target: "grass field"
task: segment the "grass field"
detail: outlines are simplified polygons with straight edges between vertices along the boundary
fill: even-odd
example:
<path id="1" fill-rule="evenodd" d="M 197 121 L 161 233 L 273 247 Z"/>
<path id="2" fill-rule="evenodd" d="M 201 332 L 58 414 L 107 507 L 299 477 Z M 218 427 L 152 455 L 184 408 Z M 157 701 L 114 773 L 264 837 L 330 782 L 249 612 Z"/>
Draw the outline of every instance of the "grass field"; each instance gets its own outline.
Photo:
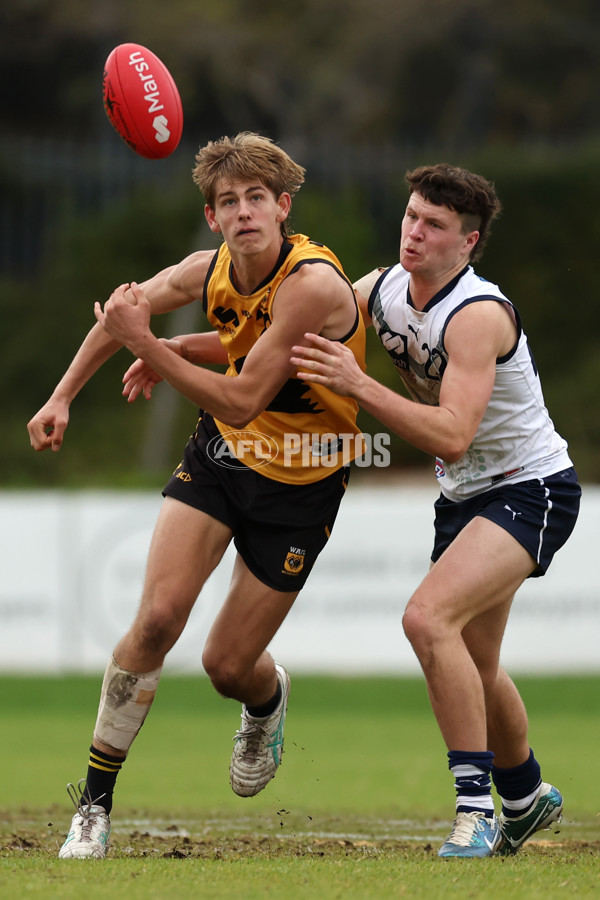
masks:
<path id="1" fill-rule="evenodd" d="M 272 784 L 256 798 L 239 799 L 227 784 L 231 740 L 239 721 L 239 707 L 216 696 L 205 678 L 164 676 L 152 712 L 119 777 L 113 819 L 113 850 L 105 861 L 59 861 L 56 857 L 73 813 L 64 786 L 84 776 L 99 683 L 99 678 L 1 678 L 0 683 L 1 784 L 0 789 L 0 898 L 145 898 L 324 898 L 502 898 L 506 900 L 564 897 L 597 897 L 600 893 L 600 804 L 596 761 L 600 744 L 599 677 L 517 679 L 530 713 L 531 741 L 543 765 L 544 778 L 557 784 L 565 796 L 565 814 L 560 827 L 538 834 L 514 859 L 439 860 L 435 854 L 453 819 L 453 787 L 445 756 L 421 679 L 293 677 L 283 766 Z"/>

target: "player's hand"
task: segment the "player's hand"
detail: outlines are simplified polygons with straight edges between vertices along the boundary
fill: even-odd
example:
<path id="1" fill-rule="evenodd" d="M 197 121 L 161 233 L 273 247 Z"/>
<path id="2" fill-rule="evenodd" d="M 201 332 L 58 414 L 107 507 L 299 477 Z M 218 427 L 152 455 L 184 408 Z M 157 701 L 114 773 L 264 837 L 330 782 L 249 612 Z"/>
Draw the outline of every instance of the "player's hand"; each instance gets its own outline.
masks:
<path id="1" fill-rule="evenodd" d="M 304 336 L 309 346 L 292 346 L 291 363 L 299 368 L 296 376 L 304 381 L 319 383 L 342 395 L 356 397 L 365 376 L 358 364 L 351 350 L 339 342 L 330 340 L 308 332 Z"/>
<path id="2" fill-rule="evenodd" d="M 111 295 L 102 308 L 101 304 L 96 302 L 94 306 L 94 313 L 97 320 L 109 335 L 131 350 L 137 357 L 142 355 L 135 349 L 142 347 L 146 338 L 151 334 L 150 327 L 151 307 L 142 289 L 134 282 L 119 286 Z"/>
<path id="3" fill-rule="evenodd" d="M 164 379 L 141 359 L 137 359 L 128 369 L 125 373 L 122 380 L 124 385 L 122 393 L 131 404 L 141 393 L 146 400 L 150 400 L 154 386 Z M 181 356 L 183 348 L 180 342 L 176 340 L 158 339 L 161 343 Z"/>
<path id="4" fill-rule="evenodd" d="M 51 398 L 30 421 L 27 426 L 31 445 L 36 452 L 51 449 L 56 452 L 60 449 L 69 419 L 69 403 Z"/>

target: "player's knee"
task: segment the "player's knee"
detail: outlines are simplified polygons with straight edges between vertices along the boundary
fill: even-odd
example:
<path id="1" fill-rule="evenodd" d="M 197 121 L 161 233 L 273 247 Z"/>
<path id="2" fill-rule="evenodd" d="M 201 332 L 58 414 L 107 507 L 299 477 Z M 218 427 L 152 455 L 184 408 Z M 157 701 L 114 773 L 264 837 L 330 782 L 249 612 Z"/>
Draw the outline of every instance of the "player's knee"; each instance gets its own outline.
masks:
<path id="1" fill-rule="evenodd" d="M 402 624 L 405 635 L 412 645 L 420 632 L 422 617 L 418 611 L 410 605 L 405 610 L 402 620 Z"/>
<path id="2" fill-rule="evenodd" d="M 239 695 L 240 685 L 243 679 L 243 675 L 235 661 L 225 659 L 220 655 L 216 654 L 208 647 L 204 649 L 203 658 L 203 666 L 210 679 L 213 686 L 218 693 L 227 698 L 235 698 Z"/>
<path id="3" fill-rule="evenodd" d="M 420 656 L 430 648 L 435 642 L 435 626 L 431 617 L 421 605 L 409 603 L 405 611 L 402 621 L 404 632 L 416 653 Z"/>
<path id="4" fill-rule="evenodd" d="M 134 638 L 140 652 L 149 656 L 164 656 L 174 645 L 181 633 L 184 624 L 179 623 L 172 610 L 166 606 L 155 608 L 151 612 L 138 617 L 132 629 Z"/>

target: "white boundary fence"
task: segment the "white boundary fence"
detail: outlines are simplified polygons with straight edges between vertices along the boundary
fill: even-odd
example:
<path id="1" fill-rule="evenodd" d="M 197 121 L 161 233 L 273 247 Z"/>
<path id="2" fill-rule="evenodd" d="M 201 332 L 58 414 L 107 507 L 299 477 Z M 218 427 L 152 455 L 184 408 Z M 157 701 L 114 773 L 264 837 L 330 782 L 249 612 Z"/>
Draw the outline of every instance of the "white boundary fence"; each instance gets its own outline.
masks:
<path id="1" fill-rule="evenodd" d="M 69 492 L 0 492 L 0 531 L 2 571 L 0 586 L 0 672 L 101 672 L 111 650 L 128 625 L 137 607 L 151 533 L 161 500 L 159 493 Z M 427 569 L 432 539 L 432 503 L 437 491 L 433 482 L 429 488 L 391 484 L 374 487 L 352 486 L 343 502 L 332 538 L 270 649 L 294 672 L 417 674 L 419 668 L 402 630 L 401 619 L 406 600 Z M 595 555 L 600 534 L 600 487 L 588 486 L 584 491 L 581 516 L 573 536 L 554 561 L 546 577 L 528 580 L 517 596 L 504 643 L 503 662 L 513 672 L 567 673 L 600 671 L 600 598 Z M 231 549 L 201 594 L 182 638 L 166 660 L 168 672 L 201 672 L 201 653 L 207 631 L 227 588 L 233 555 Z"/>

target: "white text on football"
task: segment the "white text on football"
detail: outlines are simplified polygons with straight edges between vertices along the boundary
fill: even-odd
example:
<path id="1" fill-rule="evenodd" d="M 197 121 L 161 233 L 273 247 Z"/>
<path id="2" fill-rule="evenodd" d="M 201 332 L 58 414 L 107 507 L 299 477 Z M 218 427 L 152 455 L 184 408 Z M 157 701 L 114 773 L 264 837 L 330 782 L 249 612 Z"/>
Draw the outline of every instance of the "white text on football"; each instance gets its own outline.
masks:
<path id="1" fill-rule="evenodd" d="M 164 109 L 164 105 L 158 103 L 159 97 L 158 86 L 152 74 L 144 75 L 143 73 L 149 70 L 149 66 L 139 51 L 136 51 L 129 56 L 129 65 L 134 67 L 143 83 L 144 95 L 144 99 L 150 104 L 148 112 L 153 113 L 158 111 Z"/>

